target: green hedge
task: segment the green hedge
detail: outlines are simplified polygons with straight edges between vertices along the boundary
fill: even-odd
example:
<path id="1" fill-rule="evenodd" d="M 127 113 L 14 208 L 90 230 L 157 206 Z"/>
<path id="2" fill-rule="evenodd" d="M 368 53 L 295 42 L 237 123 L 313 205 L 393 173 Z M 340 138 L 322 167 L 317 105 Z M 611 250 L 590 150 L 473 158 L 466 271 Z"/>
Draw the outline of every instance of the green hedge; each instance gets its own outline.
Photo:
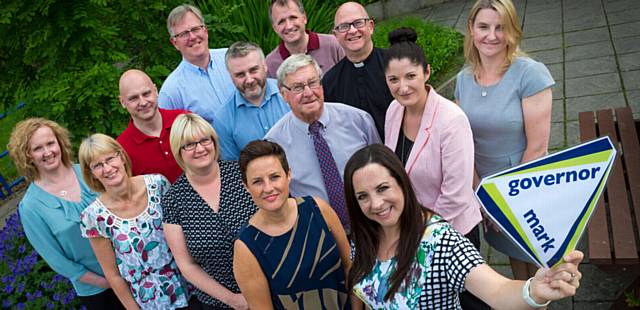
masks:
<path id="1" fill-rule="evenodd" d="M 375 29 L 373 37 L 374 45 L 378 47 L 389 47 L 388 34 L 392 31 L 400 27 L 410 27 L 416 30 L 418 35 L 417 44 L 421 46 L 424 51 L 431 66 L 431 74 L 430 83 L 435 86 L 443 82 L 445 72 L 454 58 L 462 52 L 463 44 L 463 35 L 450 28 L 440 26 L 430 22 L 427 22 L 417 17 L 408 17 L 400 19 L 394 19 L 377 23 Z"/>

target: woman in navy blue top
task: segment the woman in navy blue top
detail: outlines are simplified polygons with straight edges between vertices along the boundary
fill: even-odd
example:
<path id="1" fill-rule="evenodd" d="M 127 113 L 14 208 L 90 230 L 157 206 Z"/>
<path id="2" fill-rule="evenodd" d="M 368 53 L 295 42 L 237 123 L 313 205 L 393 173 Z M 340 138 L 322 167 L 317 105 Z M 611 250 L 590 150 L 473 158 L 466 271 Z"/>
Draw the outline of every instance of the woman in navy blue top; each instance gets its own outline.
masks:
<path id="1" fill-rule="evenodd" d="M 249 225 L 242 230 L 234 248 L 234 276 L 251 309 L 350 309 L 349 295 L 345 285 L 345 272 L 350 267 L 349 247 L 346 235 L 338 217 L 331 207 L 320 199 L 309 196 L 301 198 L 290 198 L 288 188 L 291 175 L 284 151 L 278 144 L 266 141 L 252 141 L 240 152 L 240 167 L 244 184 L 259 209 L 249 221 Z"/>

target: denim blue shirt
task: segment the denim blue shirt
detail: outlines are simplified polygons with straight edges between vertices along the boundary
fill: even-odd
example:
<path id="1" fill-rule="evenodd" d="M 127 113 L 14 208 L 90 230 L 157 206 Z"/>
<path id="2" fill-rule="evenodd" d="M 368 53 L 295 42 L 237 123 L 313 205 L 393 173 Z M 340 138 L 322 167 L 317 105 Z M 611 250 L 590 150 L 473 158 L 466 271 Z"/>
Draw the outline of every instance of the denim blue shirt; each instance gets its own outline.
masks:
<path id="1" fill-rule="evenodd" d="M 164 82 L 160 90 L 158 101 L 159 107 L 164 109 L 173 110 L 177 109 L 188 110 L 199 115 L 209 122 L 213 122 L 215 112 L 224 104 L 233 93 L 235 89 L 225 64 L 225 58 L 226 48 L 210 49 L 210 60 L 207 70 L 198 67 L 183 59 L 176 69 L 170 74 Z"/>
<path id="2" fill-rule="evenodd" d="M 279 119 L 291 109 L 281 96 L 278 89 L 276 80 L 272 79 L 267 79 L 265 86 L 265 96 L 260 106 L 256 106 L 245 99 L 237 89 L 226 103 L 215 115 L 213 125 L 219 137 L 222 160 L 238 160 L 240 151 L 250 142 L 258 139 L 262 139 L 271 128 Z"/>
<path id="3" fill-rule="evenodd" d="M 70 279 L 76 291 L 79 296 L 92 296 L 105 290 L 79 281 L 86 272 L 90 271 L 99 275 L 103 275 L 102 270 L 90 245 L 89 241 L 81 236 L 80 227 L 80 213 L 97 198 L 97 194 L 91 191 L 82 179 L 82 174 L 78 165 L 74 165 L 74 169 L 81 188 L 81 197 L 80 202 L 74 202 L 52 195 L 34 183 L 30 184 L 19 206 L 20 218 L 27 238 L 37 252 L 49 265 L 54 271 Z"/>
<path id="4" fill-rule="evenodd" d="M 309 134 L 309 125 L 296 117 L 290 111 L 268 132 L 265 138 L 281 145 L 285 151 L 292 174 L 292 179 L 290 183 L 290 194 L 294 197 L 300 197 L 310 195 L 318 197 L 328 201 L 328 197 L 317 158 L 312 138 Z M 323 125 L 322 133 L 331 151 L 339 172 L 343 177 L 345 164 L 351 156 L 358 150 L 370 144 L 382 143 L 380 139 L 372 118 L 367 112 L 341 103 L 331 103 L 325 102 L 319 122 Z"/>

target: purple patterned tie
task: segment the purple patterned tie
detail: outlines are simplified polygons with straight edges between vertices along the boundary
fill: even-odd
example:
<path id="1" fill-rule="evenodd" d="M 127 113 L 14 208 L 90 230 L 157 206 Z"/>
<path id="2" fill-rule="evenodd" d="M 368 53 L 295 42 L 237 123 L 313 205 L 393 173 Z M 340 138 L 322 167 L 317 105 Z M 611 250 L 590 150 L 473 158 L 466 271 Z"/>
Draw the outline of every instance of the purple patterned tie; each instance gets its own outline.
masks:
<path id="1" fill-rule="evenodd" d="M 345 205 L 344 189 L 342 179 L 330 149 L 326 141 L 322 135 L 321 129 L 323 126 L 318 120 L 309 125 L 309 132 L 313 140 L 315 151 L 320 167 L 326 191 L 327 191 L 330 203 L 332 207 L 336 212 L 346 231 L 349 231 L 349 220 Z"/>

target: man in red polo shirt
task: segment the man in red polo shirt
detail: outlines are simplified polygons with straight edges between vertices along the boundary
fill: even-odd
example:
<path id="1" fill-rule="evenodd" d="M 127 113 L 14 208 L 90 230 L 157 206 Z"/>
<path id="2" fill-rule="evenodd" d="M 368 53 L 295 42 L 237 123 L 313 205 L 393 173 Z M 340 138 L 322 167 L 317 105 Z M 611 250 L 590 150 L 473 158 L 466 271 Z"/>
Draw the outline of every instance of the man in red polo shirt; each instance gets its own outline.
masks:
<path id="1" fill-rule="evenodd" d="M 269 16 L 272 24 L 272 28 L 281 39 L 281 43 L 272 51 L 266 57 L 269 78 L 276 78 L 276 72 L 281 63 L 292 54 L 307 54 L 314 58 L 321 68 L 322 72 L 326 72 L 345 56 L 342 48 L 338 43 L 334 36 L 326 34 L 320 34 L 306 30 L 307 18 L 302 2 L 299 0 L 271 0 L 269 11 Z"/>
<path id="2" fill-rule="evenodd" d="M 132 164 L 132 171 L 134 175 L 158 173 L 164 175 L 172 184 L 183 172 L 175 160 L 170 149 L 170 133 L 171 127 L 177 115 L 189 112 L 184 110 L 169 110 L 159 109 L 157 103 L 158 92 L 156 86 L 146 74 L 139 70 L 129 70 L 122 74 L 119 83 L 120 94 L 119 99 L 123 107 L 127 109 L 131 117 L 128 126 L 117 139 L 129 156 Z"/>

